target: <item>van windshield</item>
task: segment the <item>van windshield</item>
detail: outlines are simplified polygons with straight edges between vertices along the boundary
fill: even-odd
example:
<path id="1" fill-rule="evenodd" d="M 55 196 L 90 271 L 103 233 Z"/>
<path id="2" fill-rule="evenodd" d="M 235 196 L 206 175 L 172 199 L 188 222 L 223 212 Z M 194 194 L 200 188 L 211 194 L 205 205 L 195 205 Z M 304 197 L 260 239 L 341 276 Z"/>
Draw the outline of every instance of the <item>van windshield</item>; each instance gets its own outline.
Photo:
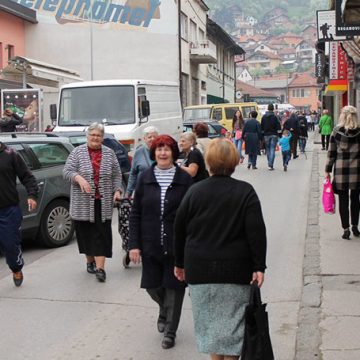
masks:
<path id="1" fill-rule="evenodd" d="M 58 125 L 63 126 L 87 126 L 94 122 L 101 122 L 110 125 L 118 125 L 135 123 L 135 90 L 133 86 L 127 85 L 122 86 L 105 86 L 70 88 L 63 89 L 61 94 Z"/>
<path id="2" fill-rule="evenodd" d="M 184 122 L 193 122 L 208 121 L 210 118 L 211 107 L 207 107 L 209 108 L 200 108 L 188 109 L 184 109 Z"/>

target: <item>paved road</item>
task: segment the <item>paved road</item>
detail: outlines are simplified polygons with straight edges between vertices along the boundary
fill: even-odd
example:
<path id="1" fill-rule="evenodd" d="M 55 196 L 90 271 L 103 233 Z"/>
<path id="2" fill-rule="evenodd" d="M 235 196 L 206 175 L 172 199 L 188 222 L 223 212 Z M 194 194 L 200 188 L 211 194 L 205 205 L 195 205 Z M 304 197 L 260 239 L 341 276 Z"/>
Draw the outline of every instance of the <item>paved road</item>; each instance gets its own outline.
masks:
<path id="1" fill-rule="evenodd" d="M 161 337 L 155 329 L 157 310 L 153 303 L 143 291 L 139 289 L 140 266 L 126 270 L 121 267 L 120 239 L 116 235 L 113 259 L 107 263 L 108 281 L 104 284 L 98 283 L 93 276 L 86 273 L 84 266 L 84 259 L 77 254 L 77 245 L 73 243 L 66 247 L 54 250 L 45 250 L 30 248 L 25 251 L 25 280 L 22 288 L 15 288 L 4 264 L 4 260 L 0 258 L 0 312 L 2 325 L 0 329 L 0 359 L 16 360 L 33 359 L 39 360 L 58 359 L 150 360 L 160 359 L 189 360 L 208 359 L 205 355 L 198 354 L 194 341 L 190 301 L 187 295 L 175 349 L 165 351 L 160 348 Z M 267 170 L 265 156 L 259 158 L 258 170 L 249 170 L 243 165 L 236 170 L 235 177 L 251 182 L 261 198 L 268 235 L 268 269 L 262 297 L 269 303 L 270 324 L 276 360 L 290 360 L 294 358 L 297 317 L 302 286 L 302 267 L 311 163 L 311 144 L 307 159 L 303 156 L 291 162 L 287 173 L 283 173 L 278 153 L 273 173 Z"/>

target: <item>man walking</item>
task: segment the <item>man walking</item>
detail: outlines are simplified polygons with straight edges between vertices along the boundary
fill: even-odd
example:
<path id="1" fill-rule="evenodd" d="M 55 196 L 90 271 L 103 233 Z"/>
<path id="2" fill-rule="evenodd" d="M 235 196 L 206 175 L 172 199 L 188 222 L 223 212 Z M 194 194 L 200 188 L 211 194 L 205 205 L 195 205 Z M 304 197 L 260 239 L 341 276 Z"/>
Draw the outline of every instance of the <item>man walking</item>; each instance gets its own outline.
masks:
<path id="1" fill-rule="evenodd" d="M 0 250 L 5 255 L 6 261 L 13 274 L 13 280 L 16 287 L 20 286 L 23 281 L 23 275 L 22 270 L 24 263 L 21 247 L 21 235 L 20 230 L 22 219 L 22 213 L 19 204 L 19 197 L 16 186 L 16 176 L 25 187 L 28 194 L 28 198 L 27 202 L 29 211 L 35 210 L 37 205 L 38 188 L 37 181 L 28 168 L 21 156 L 12 149 L 0 142 L 0 235 Z"/>
<path id="2" fill-rule="evenodd" d="M 261 127 L 262 133 L 264 137 L 266 151 L 268 163 L 268 169 L 272 171 L 274 168 L 275 151 L 279 133 L 280 133 L 281 129 L 280 121 L 277 117 L 274 112 L 274 107 L 273 103 L 268 105 L 268 110 L 263 116 L 261 122 Z"/>
<path id="3" fill-rule="evenodd" d="M 16 130 L 16 126 L 22 124 L 23 120 L 21 117 L 20 117 L 10 109 L 6 109 L 4 113 L 4 117 L 0 119 L 0 132 L 15 132 Z"/>
<path id="4" fill-rule="evenodd" d="M 286 130 L 290 131 L 292 135 L 290 143 L 291 145 L 291 152 L 293 156 L 293 160 L 294 159 L 298 158 L 297 152 L 297 148 L 299 136 L 300 128 L 299 119 L 298 115 L 294 112 L 293 112 L 288 120 L 285 124 L 284 127 Z"/>

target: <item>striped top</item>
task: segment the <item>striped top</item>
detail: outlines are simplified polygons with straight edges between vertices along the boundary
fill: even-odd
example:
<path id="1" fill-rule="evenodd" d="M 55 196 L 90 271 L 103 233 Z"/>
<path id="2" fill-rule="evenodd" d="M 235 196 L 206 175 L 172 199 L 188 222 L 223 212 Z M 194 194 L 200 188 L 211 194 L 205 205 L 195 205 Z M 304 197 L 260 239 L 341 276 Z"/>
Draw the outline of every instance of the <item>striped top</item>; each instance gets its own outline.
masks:
<path id="1" fill-rule="evenodd" d="M 155 166 L 154 170 L 154 174 L 157 181 L 159 185 L 161 190 L 160 197 L 160 202 L 161 216 L 163 216 L 164 210 L 164 203 L 166 192 L 168 188 L 171 184 L 175 175 L 176 167 L 174 166 L 169 169 L 161 169 L 156 166 Z M 161 226 L 161 243 L 163 246 L 163 239 L 164 225 L 162 221 Z"/>

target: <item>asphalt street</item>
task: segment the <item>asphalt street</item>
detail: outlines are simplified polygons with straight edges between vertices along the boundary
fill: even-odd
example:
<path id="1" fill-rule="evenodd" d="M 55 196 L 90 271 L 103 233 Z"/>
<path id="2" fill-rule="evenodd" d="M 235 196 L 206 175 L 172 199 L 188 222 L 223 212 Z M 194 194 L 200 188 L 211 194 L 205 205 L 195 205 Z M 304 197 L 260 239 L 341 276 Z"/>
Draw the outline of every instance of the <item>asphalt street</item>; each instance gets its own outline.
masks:
<path id="1" fill-rule="evenodd" d="M 161 337 L 156 328 L 157 308 L 144 291 L 139 288 L 141 266 L 133 266 L 129 269 L 124 269 L 121 264 L 122 252 L 120 248 L 120 239 L 117 233 L 117 218 L 115 213 L 113 222 L 114 236 L 114 257 L 106 263 L 108 278 L 106 284 L 98 283 L 94 277 L 86 273 L 84 258 L 78 254 L 76 243 L 52 251 L 31 247 L 25 249 L 24 284 L 19 288 L 15 288 L 3 258 L 0 258 L 0 312 L 1 316 L 0 339 L 0 359 L 13 360 L 32 359 L 36 360 L 55 359 L 153 360 L 157 359 L 192 360 L 208 359 L 197 352 L 193 330 L 190 298 L 186 296 L 175 348 L 168 350 L 161 349 Z M 277 152 L 274 171 L 267 170 L 266 156 L 259 157 L 257 170 L 247 170 L 245 163 L 237 168 L 234 177 L 250 182 L 254 187 L 260 198 L 267 227 L 268 245 L 267 269 L 263 291 L 263 299 L 268 305 L 271 333 L 276 360 L 294 360 L 297 324 L 302 288 L 302 271 L 312 157 L 312 144 L 308 144 L 307 158 L 303 155 L 291 161 L 287 173 L 282 170 L 281 155 Z"/>

